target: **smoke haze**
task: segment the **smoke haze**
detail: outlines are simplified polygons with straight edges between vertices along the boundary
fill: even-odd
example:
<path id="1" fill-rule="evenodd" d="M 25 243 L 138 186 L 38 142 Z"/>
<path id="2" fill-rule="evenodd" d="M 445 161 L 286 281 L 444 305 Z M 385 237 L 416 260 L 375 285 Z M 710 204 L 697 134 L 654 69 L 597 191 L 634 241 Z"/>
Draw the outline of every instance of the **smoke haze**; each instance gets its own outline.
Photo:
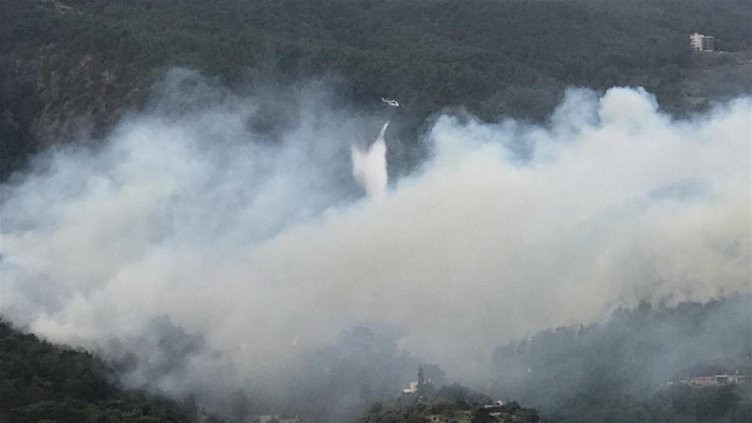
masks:
<path id="1" fill-rule="evenodd" d="M 335 344 L 340 333 L 358 325 L 378 325 L 394 337 L 398 349 L 439 365 L 451 380 L 485 384 L 492 351 L 503 342 L 549 327 L 600 321 L 618 307 L 632 307 L 642 300 L 669 304 L 750 291 L 750 149 L 752 100 L 743 97 L 686 120 L 676 120 L 660 111 L 652 95 L 640 89 L 614 88 L 601 95 L 587 90 L 571 89 L 546 124 L 536 125 L 509 120 L 487 125 L 467 116 L 439 115 L 423 138 L 432 154 L 412 175 L 392 182 L 393 188 L 377 200 L 358 196 L 349 162 L 350 145 L 371 141 L 381 117 L 332 107 L 325 89 L 315 83 L 274 107 L 290 117 L 285 124 L 263 132 L 252 123 L 268 112 L 263 98 L 226 95 L 200 81 L 193 91 L 181 93 L 181 83 L 198 78 L 181 71 L 172 72 L 150 112 L 126 118 L 99 147 L 68 146 L 39 156 L 33 169 L 3 185 L 0 313 L 47 339 L 95 349 L 116 362 L 128 361 L 123 380 L 134 387 L 144 384 L 176 394 L 202 395 L 208 403 L 238 388 L 275 395 L 291 382 L 305 354 Z M 164 362 L 163 339 L 171 334 L 181 341 L 169 342 L 172 353 L 183 357 L 179 366 Z M 387 186 L 384 172 L 377 189 Z"/>

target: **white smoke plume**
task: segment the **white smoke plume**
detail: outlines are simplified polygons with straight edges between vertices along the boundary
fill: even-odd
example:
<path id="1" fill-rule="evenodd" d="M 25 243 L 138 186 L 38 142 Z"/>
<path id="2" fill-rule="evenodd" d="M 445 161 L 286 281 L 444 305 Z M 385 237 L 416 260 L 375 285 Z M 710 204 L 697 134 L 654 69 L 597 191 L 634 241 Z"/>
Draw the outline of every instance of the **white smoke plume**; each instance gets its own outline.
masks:
<path id="1" fill-rule="evenodd" d="M 125 121 L 96 150 L 72 147 L 50 152 L 32 171 L 3 186 L 0 314 L 50 340 L 88 347 L 117 359 L 127 350 L 136 353 L 136 364 L 125 376 L 130 384 L 145 383 L 177 394 L 249 387 L 273 393 L 293 377 L 300 351 L 329 345 L 341 331 L 361 322 L 378 322 L 396 328 L 398 347 L 439 364 L 451 378 L 465 382 L 482 380 L 493 348 L 508 340 L 547 327 L 599 321 L 617 306 L 631 306 L 642 300 L 672 303 L 750 291 L 750 98 L 738 99 L 682 121 L 661 113 L 653 97 L 641 89 L 613 88 L 601 96 L 586 90 L 571 90 L 546 125 L 529 125 L 509 120 L 494 125 L 452 116 L 439 116 L 424 140 L 434 152 L 418 172 L 400 181 L 378 201 L 352 198 L 347 146 L 364 138 L 370 119 L 357 114 L 331 111 L 310 90 L 287 107 L 294 118 L 271 143 L 246 123 L 266 107 L 259 99 L 231 97 L 179 109 L 171 103 Z M 158 323 L 202 339 L 202 350 L 186 343 L 181 350 L 196 351 L 181 365 L 156 373 L 143 370 L 160 358 L 149 335 Z M 383 149 L 379 151 L 378 179 L 369 192 L 384 191 Z"/>
<path id="2" fill-rule="evenodd" d="M 366 151 L 362 151 L 358 146 L 354 145 L 351 148 L 351 157 L 354 176 L 362 188 L 371 196 L 378 196 L 382 195 L 386 192 L 388 181 L 386 154 L 386 145 L 384 137 L 387 128 L 390 122 L 388 120 L 383 126 L 377 138 Z"/>

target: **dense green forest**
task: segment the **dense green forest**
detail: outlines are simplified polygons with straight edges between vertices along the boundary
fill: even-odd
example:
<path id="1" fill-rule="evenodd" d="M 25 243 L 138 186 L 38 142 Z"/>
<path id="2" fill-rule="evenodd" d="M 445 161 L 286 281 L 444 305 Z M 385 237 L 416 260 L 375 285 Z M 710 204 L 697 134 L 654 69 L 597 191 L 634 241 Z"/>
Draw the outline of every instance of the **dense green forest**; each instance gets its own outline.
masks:
<path id="1" fill-rule="evenodd" d="M 33 335 L 20 333 L 0 319 L 0 421 L 10 423 L 37 422 L 79 423 L 86 422 L 142 422 L 187 422 L 196 420 L 197 412 L 190 404 L 178 404 L 170 400 L 154 395 L 136 391 L 124 391 L 117 384 L 115 374 L 99 359 L 89 353 L 55 345 L 40 340 Z M 220 421 L 206 415 L 206 421 Z"/>
<path id="2" fill-rule="evenodd" d="M 229 86 L 248 86 L 250 81 L 292 81 L 314 77 L 336 78 L 345 100 L 363 105 L 373 104 L 381 96 L 396 96 L 403 103 L 404 128 L 415 133 L 429 114 L 448 106 L 463 107 L 487 119 L 509 116 L 543 119 L 558 101 L 565 87 L 573 85 L 601 89 L 614 85 L 640 85 L 657 94 L 661 103 L 671 110 L 685 110 L 713 99 L 694 100 L 682 82 L 697 64 L 688 50 L 688 34 L 695 31 L 716 35 L 718 48 L 727 51 L 747 51 L 752 43 L 752 4 L 745 0 L 646 0 L 618 1 L 588 0 L 413 0 L 216 0 L 138 0 L 5 0 L 0 20 L 0 137 L 2 141 L 2 176 L 19 166 L 31 151 L 84 134 L 98 136 L 127 110 L 143 105 L 153 81 L 168 67 L 187 66 L 219 78 Z M 732 95 L 749 89 L 747 80 L 735 85 L 726 76 L 723 89 L 713 95 Z"/>

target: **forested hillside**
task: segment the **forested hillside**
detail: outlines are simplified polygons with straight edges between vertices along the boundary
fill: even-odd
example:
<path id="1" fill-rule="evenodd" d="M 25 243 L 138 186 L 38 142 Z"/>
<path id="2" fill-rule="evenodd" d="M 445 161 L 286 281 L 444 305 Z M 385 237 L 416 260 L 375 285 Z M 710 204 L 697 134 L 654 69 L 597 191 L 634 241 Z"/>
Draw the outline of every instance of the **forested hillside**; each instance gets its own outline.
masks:
<path id="1" fill-rule="evenodd" d="M 615 85 L 641 85 L 656 93 L 663 105 L 678 111 L 707 103 L 706 84 L 700 84 L 700 93 L 688 93 L 682 82 L 696 65 L 688 49 L 688 34 L 695 31 L 716 35 L 718 48 L 727 51 L 745 51 L 752 43 L 752 4 L 745 0 L 636 0 L 627 2 L 592 0 L 411 0 L 223 0 L 208 2 L 201 0 L 60 0 L 5 0 L 0 18 L 0 138 L 2 142 L 2 176 L 21 165 L 29 152 L 82 135 L 101 135 L 124 111 L 143 105 L 153 79 L 169 66 L 187 66 L 219 78 L 229 85 L 250 81 L 286 81 L 333 75 L 340 78 L 345 101 L 369 104 L 382 95 L 401 98 L 406 128 L 416 131 L 427 114 L 446 106 L 463 106 L 486 118 L 509 116 L 539 119 L 547 115 L 568 84 L 599 89 Z M 738 82 L 728 75 L 723 78 L 723 89 L 712 95 L 731 95 L 750 88 L 748 79 Z"/>
<path id="2" fill-rule="evenodd" d="M 299 415 L 308 421 L 462 421 L 537 420 L 539 415 L 553 421 L 752 421 L 752 382 L 694 388 L 681 379 L 719 374 L 752 376 L 752 299 L 749 294 L 749 164 L 746 159 L 749 102 L 712 104 L 752 92 L 752 0 L 1 0 L 0 5 L 0 184 L 3 238 L 0 267 L 7 318 L 65 325 L 64 341 L 103 349 L 101 357 L 41 341 L 0 321 L 0 422 L 213 421 L 197 409 L 209 409 L 231 422 L 274 413 Z M 393 202 L 361 201 L 349 158 L 391 120 L 373 174 Z M 726 297 L 706 303 L 655 304 L 620 310 L 601 323 L 547 330 L 491 349 L 515 336 L 559 324 L 590 321 L 619 304 L 636 304 L 656 269 L 668 299 Z M 603 97 L 575 90 L 562 109 L 572 126 L 548 117 L 571 85 L 602 91 L 616 85 L 641 86 L 657 96 L 660 112 L 642 90 L 615 89 Z M 436 138 L 468 137 L 466 149 L 445 144 L 434 162 L 424 160 L 427 147 L 421 138 L 435 122 Z M 429 395 L 399 396 L 419 365 L 435 385 Z M 35 153 L 76 142 L 96 147 L 39 159 L 33 172 L 22 173 Z M 717 52 L 692 53 L 687 38 L 693 31 L 715 36 Z M 580 102 L 607 112 L 602 125 L 582 125 Z M 540 138 L 541 152 L 520 167 L 515 156 Z M 488 122 L 517 118 L 511 125 L 464 125 L 466 111 Z M 551 145 L 587 138 L 586 148 L 555 152 Z M 445 384 L 445 373 L 492 396 Z M 662 110 L 686 116 L 703 109 L 713 111 L 685 120 L 663 119 Z M 422 163 L 427 165 L 403 186 L 399 176 Z M 490 416 L 490 400 L 510 401 Z M 399 100 L 400 108 L 384 107 L 382 96 Z M 112 329 L 135 320 L 128 336 Z M 598 281 L 613 281 L 613 289 L 592 289 Z M 253 112 L 223 106 L 237 100 Z M 490 137 L 503 142 L 475 150 Z M 580 306 L 598 311 L 568 314 Z M 434 120 L 442 111 L 459 117 Z M 654 149 L 657 138 L 670 141 Z"/>
<path id="3" fill-rule="evenodd" d="M 20 333 L 0 319 L 0 421 L 13 423 L 52 421 L 60 423 L 103 422 L 189 422 L 198 419 L 197 411 L 188 404 L 181 405 L 161 397 L 141 392 L 124 391 L 118 387 L 114 373 L 99 359 L 88 353 L 54 345 L 40 340 L 33 335 Z M 204 422 L 221 421 L 204 415 Z"/>
<path id="4" fill-rule="evenodd" d="M 614 422 L 619 421 L 749 421 L 752 417 L 752 383 L 699 387 L 691 387 L 681 383 L 683 379 L 721 374 L 739 374 L 749 376 L 752 371 L 751 296 L 738 295 L 704 304 L 685 303 L 672 307 L 652 307 L 645 303 L 635 310 L 619 309 L 606 323 L 545 331 L 526 339 L 510 343 L 497 349 L 494 356 L 494 393 L 540 409 L 546 414 L 562 421 Z"/>
<path id="5" fill-rule="evenodd" d="M 358 423 L 467 423 L 538 423 L 540 419 L 537 410 L 520 407 L 518 403 L 513 402 L 502 404 L 492 401 L 490 397 L 457 384 L 443 386 L 438 388 L 430 384 L 419 385 L 415 393 L 407 393 L 387 401 L 376 402 L 370 405 L 357 420 Z"/>

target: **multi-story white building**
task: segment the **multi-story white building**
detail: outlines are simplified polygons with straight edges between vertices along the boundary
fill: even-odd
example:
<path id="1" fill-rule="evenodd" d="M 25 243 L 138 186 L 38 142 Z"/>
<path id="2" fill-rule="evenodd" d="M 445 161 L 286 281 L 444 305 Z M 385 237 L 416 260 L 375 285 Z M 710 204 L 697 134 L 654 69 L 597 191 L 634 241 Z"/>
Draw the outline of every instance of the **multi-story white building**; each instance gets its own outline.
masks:
<path id="1" fill-rule="evenodd" d="M 704 52 L 709 51 L 714 51 L 714 37 L 701 34 L 697 33 L 690 34 L 690 44 L 693 50 L 698 51 Z"/>

